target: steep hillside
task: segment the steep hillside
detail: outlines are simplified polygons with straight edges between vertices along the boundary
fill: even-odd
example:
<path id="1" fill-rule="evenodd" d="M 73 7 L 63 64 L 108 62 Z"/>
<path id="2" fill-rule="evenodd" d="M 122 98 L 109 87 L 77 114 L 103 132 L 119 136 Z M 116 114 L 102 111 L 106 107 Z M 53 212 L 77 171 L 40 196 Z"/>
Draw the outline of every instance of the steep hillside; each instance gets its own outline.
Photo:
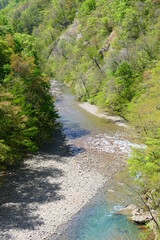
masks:
<path id="1" fill-rule="evenodd" d="M 43 1 L 39 0 L 33 1 L 16 1 L 10 0 L 10 5 L 2 12 L 7 13 L 15 31 L 18 32 L 30 34 L 35 37 L 37 48 L 40 58 L 40 64 L 43 70 L 52 75 L 58 80 L 65 82 L 74 87 L 77 97 L 83 101 L 88 101 L 98 105 L 113 113 L 117 113 L 125 117 L 130 103 L 135 96 L 140 94 L 143 89 L 142 81 L 144 72 L 154 67 L 159 58 L 159 40 L 160 36 L 159 29 L 159 11 L 160 5 L 159 1 L 146 0 L 142 1 L 137 0 L 135 1 L 130 0 L 116 1 L 109 0 L 105 1 L 101 0 L 71 1 L 72 0 L 50 1 Z"/>
<path id="2" fill-rule="evenodd" d="M 50 63 L 51 69 L 56 78 L 70 84 L 74 87 L 78 98 L 84 101 L 88 101 L 94 104 L 98 104 L 109 111 L 125 116 L 129 104 L 135 96 L 139 94 L 143 88 L 141 85 L 143 72 L 155 66 L 155 62 L 158 61 L 159 55 L 159 16 L 157 8 L 157 3 L 149 1 L 121 1 L 121 3 L 110 1 L 106 5 L 106 1 L 97 1 L 96 8 L 89 13 L 83 13 L 81 7 L 77 14 L 78 18 L 77 30 L 75 34 L 68 30 L 57 40 L 49 59 Z"/>

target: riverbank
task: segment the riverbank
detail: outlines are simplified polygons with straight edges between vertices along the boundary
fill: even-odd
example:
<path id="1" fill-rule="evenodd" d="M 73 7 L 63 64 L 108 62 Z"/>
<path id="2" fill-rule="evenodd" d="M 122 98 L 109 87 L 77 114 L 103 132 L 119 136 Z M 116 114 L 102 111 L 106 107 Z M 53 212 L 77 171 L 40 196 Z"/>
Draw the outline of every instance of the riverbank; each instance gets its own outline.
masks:
<path id="1" fill-rule="evenodd" d="M 107 120 L 108 121 L 112 122 L 117 125 L 120 126 L 125 127 L 125 128 L 129 127 L 127 123 L 122 117 L 118 116 L 116 116 L 110 115 L 104 112 L 99 110 L 98 106 L 94 105 L 91 105 L 91 104 L 87 102 L 82 102 L 84 103 L 79 103 L 79 106 L 88 112 L 100 118 L 103 118 Z"/>

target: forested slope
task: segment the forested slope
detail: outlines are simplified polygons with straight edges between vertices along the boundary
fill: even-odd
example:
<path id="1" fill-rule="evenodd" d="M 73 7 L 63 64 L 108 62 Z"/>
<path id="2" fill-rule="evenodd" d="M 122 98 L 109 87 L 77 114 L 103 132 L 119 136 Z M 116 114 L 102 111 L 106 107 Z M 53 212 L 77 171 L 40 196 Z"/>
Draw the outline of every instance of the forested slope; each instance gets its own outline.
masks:
<path id="1" fill-rule="evenodd" d="M 47 102 L 49 112 L 50 98 L 46 93 L 46 81 L 40 75 L 38 66 L 46 73 L 60 81 L 64 82 L 73 88 L 78 99 L 98 105 L 108 112 L 121 115 L 137 128 L 142 135 L 142 139 L 147 147 L 142 150 L 136 150 L 129 162 L 130 170 L 133 175 L 140 173 L 139 183 L 149 194 L 154 209 L 159 209 L 160 195 L 160 187 L 159 183 L 160 175 L 160 94 L 159 90 L 160 74 L 160 0 L 154 0 L 69 0 L 21 0 L 8 0 L 1 3 L 1 49 L 1 53 L 3 61 L 3 69 L 1 73 L 1 108 L 5 112 L 6 104 L 10 104 L 7 109 L 20 124 L 18 128 L 24 128 L 22 132 L 26 140 L 22 142 L 23 147 L 35 148 L 34 141 L 30 142 L 30 134 L 37 136 L 37 129 L 31 127 L 34 120 L 38 124 L 35 107 L 44 106 L 30 103 L 26 110 L 26 99 L 30 99 L 30 87 L 33 82 L 29 80 L 32 78 L 39 83 L 34 85 L 36 94 L 38 85 L 42 92 L 40 99 L 43 103 Z M 3 154 L 10 151 L 2 138 Z M 33 50 L 32 39 L 34 40 L 38 57 Z M 26 124 L 31 130 L 26 133 L 25 128 Z M 33 102 L 36 102 L 37 94 L 33 98 Z M 43 124 L 37 128 L 43 129 Z M 12 108 L 18 107 L 16 111 Z M 41 108 L 40 112 L 45 110 Z"/>
<path id="2" fill-rule="evenodd" d="M 57 115 L 53 105 L 53 100 L 49 92 L 49 84 L 48 77 L 41 73 L 41 71 L 39 67 L 34 38 L 26 34 L 15 33 L 12 26 L 8 22 L 7 18 L 2 15 L 0 17 L 0 169 L 6 168 L 10 165 L 17 163 L 29 152 L 33 153 L 38 150 L 42 143 L 48 139 L 52 128 L 54 127 Z"/>
<path id="3" fill-rule="evenodd" d="M 77 97 L 83 101 L 87 100 L 92 103 L 99 105 L 112 113 L 117 113 L 127 118 L 128 107 L 135 96 L 139 96 L 144 88 L 144 75 L 146 71 L 151 69 L 156 66 L 156 63 L 159 59 L 159 22 L 160 18 L 159 10 L 160 4 L 158 0 L 153 1 L 149 0 L 139 1 L 126 0 L 120 1 L 104 0 L 88 0 L 84 1 L 70 0 L 52 1 L 48 0 L 44 1 L 19 1 L 9 0 L 10 4 L 4 10 L 4 15 L 8 14 L 8 18 L 15 32 L 30 34 L 35 37 L 38 54 L 41 59 L 40 64 L 44 71 L 65 82 L 74 87 Z"/>

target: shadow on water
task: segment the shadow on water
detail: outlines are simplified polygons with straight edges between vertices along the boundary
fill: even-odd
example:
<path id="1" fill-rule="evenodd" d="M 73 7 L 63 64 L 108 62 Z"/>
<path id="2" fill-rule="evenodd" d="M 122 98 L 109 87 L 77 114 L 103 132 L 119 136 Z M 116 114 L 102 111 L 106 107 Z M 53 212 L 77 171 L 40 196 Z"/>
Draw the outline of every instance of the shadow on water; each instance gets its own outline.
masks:
<path id="1" fill-rule="evenodd" d="M 65 121 L 65 125 L 63 129 L 64 134 L 67 138 L 69 140 L 73 140 L 87 135 L 90 134 L 90 131 L 85 129 L 80 128 L 79 124 L 75 123 L 74 124 L 69 122 L 70 121 Z"/>
<path id="2" fill-rule="evenodd" d="M 60 157 L 72 156 L 71 155 L 71 153 L 69 145 L 67 143 L 66 137 L 63 132 L 62 129 L 62 127 L 59 123 L 58 125 L 54 131 L 53 130 L 52 137 L 49 143 L 44 144 L 42 148 L 41 147 L 41 152 L 45 154 L 49 154 L 52 157 L 54 155 L 58 156 L 57 160 L 59 159 L 60 161 Z"/>
<path id="3" fill-rule="evenodd" d="M 91 131 L 80 128 L 79 124 L 75 123 L 74 124 L 72 123 L 68 120 L 64 120 L 63 122 L 63 126 L 62 124 L 58 124 L 57 128 L 54 130 L 53 134 L 52 139 L 49 143 L 45 144 L 41 150 L 44 154 L 45 153 L 52 155 L 57 155 L 61 157 L 67 157 L 74 156 L 84 151 L 84 150 L 85 149 L 76 147 L 74 144 L 70 144 L 69 145 L 68 140 L 74 140 L 78 138 L 80 138 L 89 134 L 91 133 L 89 132 Z"/>

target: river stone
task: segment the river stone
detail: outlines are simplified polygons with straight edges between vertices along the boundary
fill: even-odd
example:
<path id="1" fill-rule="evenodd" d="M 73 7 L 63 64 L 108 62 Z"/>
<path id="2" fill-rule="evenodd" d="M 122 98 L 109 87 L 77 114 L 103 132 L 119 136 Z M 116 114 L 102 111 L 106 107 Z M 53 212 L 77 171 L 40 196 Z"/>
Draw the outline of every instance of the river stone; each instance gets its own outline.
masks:
<path id="1" fill-rule="evenodd" d="M 143 211 L 142 209 L 139 209 L 132 211 L 132 215 L 131 220 L 133 220 L 135 223 L 143 225 L 151 221 L 152 220 L 152 216 L 151 215 L 148 211 Z"/>
<path id="2" fill-rule="evenodd" d="M 137 207 L 135 205 L 131 204 L 132 205 L 129 205 L 119 210 L 116 214 L 123 215 L 128 215 L 126 216 L 131 215 L 132 215 L 132 212 L 137 210 Z"/>
<path id="3" fill-rule="evenodd" d="M 117 212 L 116 214 L 125 215 L 129 216 L 130 219 L 136 223 L 139 224 L 143 225 L 147 223 L 152 220 L 152 216 L 151 215 L 148 211 L 144 211 L 143 209 L 139 208 L 135 205 L 131 204 L 133 205 L 129 205 Z M 152 210 L 152 214 L 155 215 L 155 211 Z"/>

